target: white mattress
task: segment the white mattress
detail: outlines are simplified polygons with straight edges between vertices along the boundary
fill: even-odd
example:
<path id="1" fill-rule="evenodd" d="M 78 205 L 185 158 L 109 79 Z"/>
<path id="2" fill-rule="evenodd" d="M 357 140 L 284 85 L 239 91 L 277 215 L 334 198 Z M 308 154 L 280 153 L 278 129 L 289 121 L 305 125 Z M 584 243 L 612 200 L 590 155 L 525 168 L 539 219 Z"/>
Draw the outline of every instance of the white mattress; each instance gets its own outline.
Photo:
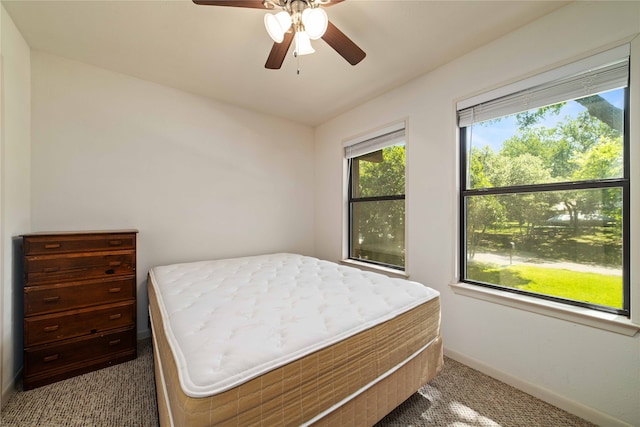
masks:
<path id="1" fill-rule="evenodd" d="M 205 397 L 220 393 L 297 359 L 392 318 L 438 296 L 439 292 L 418 283 L 363 271 L 310 257 L 291 254 L 274 254 L 260 256 L 180 264 L 156 267 L 150 270 L 157 295 L 166 336 L 176 361 L 180 383 L 185 394 L 191 397 Z"/>

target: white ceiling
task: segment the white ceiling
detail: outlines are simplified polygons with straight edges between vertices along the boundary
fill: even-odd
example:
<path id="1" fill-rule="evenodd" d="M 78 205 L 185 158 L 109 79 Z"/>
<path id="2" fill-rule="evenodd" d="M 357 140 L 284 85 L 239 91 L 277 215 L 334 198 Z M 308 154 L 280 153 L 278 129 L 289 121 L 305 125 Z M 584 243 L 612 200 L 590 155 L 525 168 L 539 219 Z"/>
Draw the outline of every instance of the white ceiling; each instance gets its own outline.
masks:
<path id="1" fill-rule="evenodd" d="M 432 1 L 424 0 L 349 0 L 326 9 L 330 20 L 368 54 L 359 65 L 351 66 L 322 40 L 312 42 L 317 53 L 299 58 L 300 75 L 296 74 L 296 60 L 289 52 L 281 70 L 266 70 L 264 64 L 273 43 L 263 27 L 263 10 L 227 7 L 197 6 L 190 0 L 129 0 L 57 1 L 3 0 L 6 9 L 32 49 L 48 52 L 257 111 L 272 114 L 305 124 L 315 126 L 353 107 L 520 27 L 568 3 L 564 1 Z"/>

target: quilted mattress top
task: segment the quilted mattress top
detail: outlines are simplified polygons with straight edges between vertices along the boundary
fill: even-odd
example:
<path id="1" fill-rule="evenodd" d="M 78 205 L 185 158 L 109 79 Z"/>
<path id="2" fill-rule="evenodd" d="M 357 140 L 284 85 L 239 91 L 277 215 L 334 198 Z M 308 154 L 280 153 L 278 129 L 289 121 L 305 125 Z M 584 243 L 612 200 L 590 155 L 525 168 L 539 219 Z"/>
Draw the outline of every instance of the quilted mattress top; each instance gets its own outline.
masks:
<path id="1" fill-rule="evenodd" d="M 179 378 L 184 393 L 192 397 L 204 397 L 223 392 L 263 374 L 392 318 L 439 295 L 437 291 L 418 283 L 369 272 L 310 257 L 292 254 L 273 254 L 260 256 L 159 266 L 151 269 L 151 284 L 156 292 L 166 336 L 176 361 Z"/>

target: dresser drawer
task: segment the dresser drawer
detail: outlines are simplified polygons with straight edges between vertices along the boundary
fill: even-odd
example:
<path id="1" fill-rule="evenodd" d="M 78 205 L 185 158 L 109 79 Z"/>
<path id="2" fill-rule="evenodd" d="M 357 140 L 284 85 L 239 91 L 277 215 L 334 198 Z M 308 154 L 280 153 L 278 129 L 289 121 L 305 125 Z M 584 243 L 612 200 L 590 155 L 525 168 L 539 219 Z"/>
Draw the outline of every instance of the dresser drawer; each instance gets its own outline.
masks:
<path id="1" fill-rule="evenodd" d="M 50 313 L 73 309 L 90 306 L 107 304 L 136 298 L 136 276 L 128 276 L 123 278 L 119 277 L 115 278 L 86 281 L 72 282 L 60 284 L 46 285 L 26 287 L 24 294 L 24 312 L 26 316 Z"/>
<path id="2" fill-rule="evenodd" d="M 102 332 L 135 324 L 135 301 L 120 303 L 75 310 L 59 313 L 31 317 L 24 320 L 24 338 L 25 348 L 54 341 Z"/>
<path id="3" fill-rule="evenodd" d="M 88 337 L 72 339 L 59 344 L 48 345 L 25 350 L 25 375 L 29 377 L 33 373 L 43 374 L 52 371 L 66 368 L 73 365 L 84 364 L 96 359 L 110 356 L 121 352 L 136 350 L 136 332 L 134 327 L 127 330 L 93 335 Z"/>
<path id="4" fill-rule="evenodd" d="M 88 235 L 65 235 L 43 236 L 32 236 L 25 238 L 23 251 L 25 255 L 48 254 L 54 254 L 76 252 L 96 251 L 134 249 L 136 244 L 136 234 L 90 234 Z"/>
<path id="5" fill-rule="evenodd" d="M 96 277 L 108 277 L 114 275 L 129 275 L 135 272 L 135 251 L 112 251 L 110 252 L 100 252 L 78 253 L 55 255 L 37 255 L 25 257 L 25 272 L 26 286 L 31 286 L 35 284 L 84 279 Z"/>

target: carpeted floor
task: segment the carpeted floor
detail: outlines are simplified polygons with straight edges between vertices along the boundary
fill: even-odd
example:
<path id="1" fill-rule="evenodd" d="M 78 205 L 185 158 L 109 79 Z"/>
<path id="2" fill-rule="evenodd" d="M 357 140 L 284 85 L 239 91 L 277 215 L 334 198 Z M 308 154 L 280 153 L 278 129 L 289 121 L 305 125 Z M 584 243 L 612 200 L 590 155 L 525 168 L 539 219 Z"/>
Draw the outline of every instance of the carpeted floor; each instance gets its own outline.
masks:
<path id="1" fill-rule="evenodd" d="M 139 343 L 138 356 L 136 360 L 25 392 L 20 390 L 14 394 L 0 415 L 0 424 L 4 427 L 111 426 L 116 427 L 157 426 L 156 402 L 151 341 L 147 339 Z M 592 424 L 545 403 L 450 359 L 445 358 L 445 367 L 441 374 L 381 421 L 376 427 L 393 426 L 532 426 L 592 426 Z"/>

